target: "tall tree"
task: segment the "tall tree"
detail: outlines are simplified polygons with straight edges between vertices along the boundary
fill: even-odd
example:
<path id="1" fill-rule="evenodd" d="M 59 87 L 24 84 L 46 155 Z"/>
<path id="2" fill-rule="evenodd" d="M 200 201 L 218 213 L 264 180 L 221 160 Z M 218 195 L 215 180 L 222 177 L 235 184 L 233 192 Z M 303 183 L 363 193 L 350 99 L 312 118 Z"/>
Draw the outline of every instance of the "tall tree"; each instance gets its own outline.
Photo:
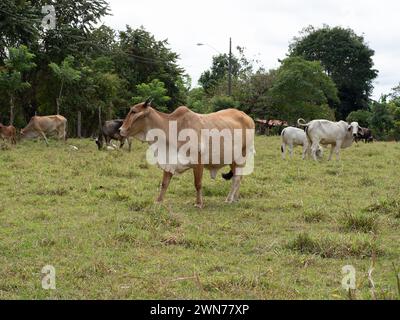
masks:
<path id="1" fill-rule="evenodd" d="M 155 105 L 159 111 L 166 112 L 168 111 L 167 104 L 171 99 L 167 94 L 167 90 L 164 85 L 165 84 L 157 79 L 154 79 L 153 81 L 147 84 L 146 83 L 140 84 L 136 86 L 137 96 L 133 97 L 133 103 L 137 103 L 142 102 L 149 98 L 152 98 Z"/>
<path id="2" fill-rule="evenodd" d="M 40 19 L 40 8 L 33 6 L 32 5 L 31 1 L 23 0 L 2 0 L 0 3 L 0 61 L 7 58 L 7 48 L 16 47 L 22 44 L 29 45 L 38 39 L 38 26 Z"/>
<path id="3" fill-rule="evenodd" d="M 81 72 L 73 67 L 73 64 L 75 59 L 73 56 L 69 56 L 64 59 L 60 65 L 58 65 L 55 63 L 50 63 L 49 66 L 55 75 L 59 82 L 59 91 L 58 95 L 56 99 L 56 113 L 60 115 L 60 111 L 62 100 L 64 86 L 70 85 L 80 80 L 81 76 Z"/>
<path id="4" fill-rule="evenodd" d="M 307 60 L 314 61 L 320 61 L 325 71 L 334 81 L 338 89 L 340 102 L 336 108 L 336 117 L 344 119 L 352 111 L 360 109 L 367 108 L 369 99 L 373 89 L 372 81 L 377 77 L 378 71 L 372 68 L 374 67 L 373 59 L 374 51 L 367 45 L 363 37 L 358 35 L 352 30 L 339 27 L 333 27 L 325 26 L 319 29 L 310 26 L 302 31 L 299 37 L 296 37 L 290 46 L 289 53 L 290 57 L 300 56 Z"/>
<path id="5" fill-rule="evenodd" d="M 185 99 L 180 83 L 183 79 L 184 75 L 184 70 L 176 64 L 179 56 L 168 47 L 169 45 L 167 40 L 157 41 L 154 36 L 143 28 L 133 29 L 128 26 L 126 30 L 119 33 L 119 37 L 120 41 L 114 59 L 117 71 L 123 78 L 127 80 L 131 88 L 136 88 L 136 85 L 143 83 L 149 83 L 156 78 L 164 84 L 168 94 L 171 99 L 167 104 L 168 109 L 172 110 L 178 105 L 183 104 Z"/>
<path id="6" fill-rule="evenodd" d="M 229 56 L 226 54 L 220 54 L 213 57 L 212 65 L 210 69 L 202 73 L 199 79 L 200 84 L 207 93 L 212 94 L 214 89 L 225 79 L 227 79 L 228 74 Z M 240 63 L 236 57 L 232 56 L 231 61 L 232 65 L 231 70 L 233 76 L 236 77 L 238 76 L 240 68 Z"/>
<path id="7" fill-rule="evenodd" d="M 8 94 L 10 106 L 10 112 L 9 121 L 12 126 L 14 124 L 15 116 L 15 98 L 16 94 L 30 87 L 30 83 L 24 80 L 24 73 L 37 66 L 32 60 L 34 59 L 35 55 L 30 52 L 26 46 L 22 45 L 17 48 L 9 48 L 9 57 L 5 61 L 5 65 L 0 71 L 0 87 Z"/>
<path id="8" fill-rule="evenodd" d="M 276 78 L 269 92 L 269 94 L 273 100 L 274 105 L 280 108 L 280 113 L 288 120 L 293 121 L 299 117 L 302 117 L 307 119 L 323 115 L 326 117 L 331 118 L 329 105 L 332 105 L 338 102 L 337 91 L 335 84 L 329 76 L 325 74 L 320 62 L 316 61 L 307 61 L 299 57 L 283 59 L 281 67 L 277 70 Z"/>

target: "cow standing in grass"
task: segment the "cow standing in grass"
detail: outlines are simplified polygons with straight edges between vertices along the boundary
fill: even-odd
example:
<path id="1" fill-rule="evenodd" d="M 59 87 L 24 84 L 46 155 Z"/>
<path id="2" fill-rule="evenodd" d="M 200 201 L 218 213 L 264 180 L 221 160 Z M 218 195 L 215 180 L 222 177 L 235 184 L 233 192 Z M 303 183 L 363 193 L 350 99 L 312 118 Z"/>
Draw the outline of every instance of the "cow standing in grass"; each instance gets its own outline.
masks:
<path id="1" fill-rule="evenodd" d="M 136 105 L 131 108 L 120 129 L 120 134 L 124 137 L 132 136 L 142 141 L 148 142 L 151 146 L 158 145 L 166 145 L 165 150 L 159 149 L 155 163 L 162 168 L 164 173 L 160 192 L 157 201 L 162 202 L 167 189 L 173 175 L 182 173 L 192 168 L 194 175 L 194 182 L 197 194 L 196 207 L 203 208 L 202 181 L 204 168 L 210 170 L 212 178 L 216 178 L 218 170 L 228 165 L 231 169 L 230 174 L 224 175 L 224 179 L 233 179 L 231 190 L 225 202 L 232 203 L 238 199 L 240 185 L 243 175 L 250 173 L 246 164 L 251 162 L 251 157 L 254 153 L 254 138 L 255 124 L 253 120 L 244 113 L 235 109 L 229 109 L 205 115 L 194 113 L 186 107 L 179 107 L 171 114 L 161 113 L 151 107 L 151 100 Z M 216 142 L 205 133 L 210 131 L 219 132 L 224 131 L 233 135 L 235 139 L 225 139 L 223 144 Z M 176 150 L 181 151 L 185 147 L 197 152 L 189 152 L 189 156 L 184 159 L 178 154 L 177 158 L 171 159 L 169 155 Z M 235 132 L 240 134 L 240 139 L 236 137 Z M 195 138 L 191 139 L 190 135 L 194 133 Z M 214 146 L 220 149 L 214 152 Z M 168 159 L 163 163 L 162 158 Z M 240 156 L 235 152 L 239 150 Z"/>
<path id="2" fill-rule="evenodd" d="M 15 145 L 16 143 L 16 128 L 13 126 L 12 125 L 8 126 L 4 126 L 4 125 L 0 123 L 0 138 L 4 140 L 8 140 L 11 144 Z"/>
<path id="3" fill-rule="evenodd" d="M 47 146 L 48 146 L 48 142 L 47 135 L 51 135 L 56 134 L 59 140 L 66 141 L 67 137 L 66 136 L 67 123 L 67 119 L 60 115 L 53 115 L 49 116 L 36 116 L 32 117 L 30 121 L 26 127 L 21 130 L 21 137 L 24 138 L 30 139 L 39 137 L 43 137 Z"/>
<path id="4" fill-rule="evenodd" d="M 309 155 L 311 150 L 310 148 L 310 144 L 307 137 L 306 133 L 301 129 L 293 127 L 288 127 L 283 130 L 281 134 L 282 143 L 281 147 L 282 157 L 284 160 L 286 157 L 286 149 L 289 149 L 290 158 L 292 158 L 294 146 L 303 146 L 302 158 L 304 161 L 308 153 Z M 317 151 L 317 156 L 322 159 L 323 150 L 320 145 Z"/>
<path id="5" fill-rule="evenodd" d="M 327 120 L 314 120 L 308 123 L 307 123 L 302 119 L 298 119 L 298 125 L 305 128 L 306 134 L 311 145 L 311 153 L 314 160 L 318 162 L 317 155 L 317 151 L 320 144 L 325 145 L 331 145 L 331 150 L 329 160 L 332 159 L 333 152 L 335 152 L 337 161 L 340 159 L 340 150 L 351 146 L 359 134 L 363 131 L 357 122 L 353 122 L 350 124 L 344 121 L 334 122 Z"/>
<path id="6" fill-rule="evenodd" d="M 131 138 L 123 137 L 120 134 L 119 130 L 123 123 L 123 120 L 117 119 L 116 120 L 112 120 L 106 121 L 102 127 L 100 128 L 100 132 L 98 138 L 96 139 L 96 143 L 100 151 L 103 147 L 103 140 L 105 140 L 107 146 L 111 146 L 110 145 L 111 140 L 116 140 L 120 142 L 120 148 L 122 148 L 123 147 L 125 142 L 128 141 L 129 151 L 131 151 L 131 145 L 132 143 Z"/>
<path id="7" fill-rule="evenodd" d="M 364 140 L 365 143 L 372 143 L 373 141 L 372 131 L 368 128 L 361 127 L 361 133 L 359 133 L 358 139 L 360 139 Z"/>

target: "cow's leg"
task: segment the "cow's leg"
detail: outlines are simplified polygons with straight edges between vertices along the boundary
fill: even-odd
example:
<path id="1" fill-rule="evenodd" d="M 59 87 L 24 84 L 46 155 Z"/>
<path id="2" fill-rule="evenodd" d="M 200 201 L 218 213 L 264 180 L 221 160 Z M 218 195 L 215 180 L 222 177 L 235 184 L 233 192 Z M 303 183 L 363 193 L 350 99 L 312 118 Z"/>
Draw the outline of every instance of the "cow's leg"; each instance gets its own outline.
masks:
<path id="1" fill-rule="evenodd" d="M 196 190 L 197 195 L 196 196 L 196 202 L 195 206 L 200 209 L 203 208 L 203 204 L 202 185 L 202 180 L 204 168 L 204 166 L 200 164 L 193 168 L 194 176 L 194 182 Z"/>
<path id="2" fill-rule="evenodd" d="M 313 142 L 311 149 L 311 153 L 312 157 L 315 161 L 318 161 L 317 157 L 316 153 L 317 155 L 317 151 L 319 146 L 319 141 L 315 141 L 317 142 Z"/>
<path id="3" fill-rule="evenodd" d="M 240 193 L 240 185 L 243 178 L 243 176 L 238 176 L 239 180 L 239 182 L 236 188 L 234 195 L 234 200 L 235 202 L 238 201 Z"/>
<path id="4" fill-rule="evenodd" d="M 342 143 L 340 142 L 338 143 L 336 143 L 336 145 L 334 149 L 336 156 L 336 160 L 340 160 L 340 153 L 341 145 Z"/>
<path id="5" fill-rule="evenodd" d="M 109 146 L 110 146 L 111 138 L 110 137 L 106 135 L 105 137 L 106 145 Z"/>
<path id="6" fill-rule="evenodd" d="M 39 131 L 39 132 L 42 136 L 44 139 L 47 146 L 49 146 L 48 140 L 44 132 L 43 131 Z"/>
<path id="7" fill-rule="evenodd" d="M 172 177 L 173 176 L 172 173 L 165 171 L 164 170 L 163 176 L 163 180 L 162 180 L 160 193 L 157 199 L 158 204 L 159 203 L 162 203 L 164 199 L 164 196 L 167 190 Z"/>
<path id="8" fill-rule="evenodd" d="M 118 148 L 122 149 L 126 140 L 126 138 L 122 138 L 120 141 L 120 147 Z"/>
<path id="9" fill-rule="evenodd" d="M 132 138 L 131 140 L 128 136 L 127 140 L 128 144 L 128 148 L 129 152 L 131 152 Z"/>
<path id="10" fill-rule="evenodd" d="M 239 194 L 240 183 L 241 181 L 242 176 L 238 175 L 237 176 L 235 172 L 232 182 L 231 190 L 225 202 L 229 203 L 233 203 L 238 198 Z"/>
<path id="11" fill-rule="evenodd" d="M 309 153 L 309 149 L 308 145 L 304 144 L 303 148 L 302 159 L 305 160 L 308 153 Z"/>
<path id="12" fill-rule="evenodd" d="M 293 157 L 293 148 L 294 148 L 293 144 L 289 144 L 289 151 L 290 159 L 294 158 Z"/>
<path id="13" fill-rule="evenodd" d="M 332 144 L 331 147 L 330 154 L 328 160 L 329 161 L 333 160 L 332 159 L 333 154 L 335 147 L 336 146 Z"/>

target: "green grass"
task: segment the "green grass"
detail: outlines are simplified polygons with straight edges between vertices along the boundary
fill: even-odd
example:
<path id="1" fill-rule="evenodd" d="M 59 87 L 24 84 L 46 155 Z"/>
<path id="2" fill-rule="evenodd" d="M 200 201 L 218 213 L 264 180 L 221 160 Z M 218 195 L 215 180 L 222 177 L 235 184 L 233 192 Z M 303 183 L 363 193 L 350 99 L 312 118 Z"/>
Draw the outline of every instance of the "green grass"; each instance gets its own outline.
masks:
<path id="1" fill-rule="evenodd" d="M 133 299 L 137 298 L 196 299 L 346 299 L 347 295 L 341 287 L 343 265 L 353 265 L 357 272 L 356 299 L 371 299 L 367 276 L 371 263 L 375 259 L 374 279 L 377 298 L 399 299 L 397 280 L 393 265 L 400 269 L 400 164 L 400 145 L 395 143 L 358 144 L 342 152 L 342 161 L 326 161 L 328 151 L 321 163 L 301 160 L 301 150 L 297 149 L 293 160 L 281 161 L 279 137 L 256 137 L 256 172 L 243 180 L 240 202 L 231 205 L 223 203 L 231 185 L 220 177 L 214 182 L 206 172 L 203 183 L 206 207 L 202 210 L 194 208 L 195 194 L 192 174 L 188 172 L 172 179 L 164 205 L 154 204 L 162 174 L 161 170 L 146 163 L 146 145 L 135 142 L 131 154 L 125 150 L 97 152 L 95 142 L 88 140 L 69 140 L 67 146 L 52 140 L 48 149 L 42 142 L 26 141 L 11 148 L 0 149 L 0 299 Z M 48 291 L 41 288 L 41 268 L 52 264 L 56 269 L 57 289 Z M 69 144 L 78 146 L 79 151 L 72 151 Z"/>

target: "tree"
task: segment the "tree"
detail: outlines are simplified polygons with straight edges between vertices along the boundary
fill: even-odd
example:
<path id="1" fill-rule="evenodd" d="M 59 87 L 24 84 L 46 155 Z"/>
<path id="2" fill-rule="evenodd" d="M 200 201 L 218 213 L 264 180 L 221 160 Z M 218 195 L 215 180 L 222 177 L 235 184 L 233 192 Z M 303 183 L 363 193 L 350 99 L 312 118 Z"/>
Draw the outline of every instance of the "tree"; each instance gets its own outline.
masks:
<path id="1" fill-rule="evenodd" d="M 280 113 L 284 116 L 286 120 L 293 121 L 300 117 L 308 119 L 314 118 L 322 115 L 327 118 L 334 118 L 328 106 L 338 102 L 337 91 L 335 84 L 329 76 L 325 74 L 323 69 L 320 63 L 316 61 L 311 62 L 298 57 L 293 57 L 282 60 L 282 65 L 278 70 L 273 85 L 269 92 L 275 106 L 279 107 Z"/>
<path id="2" fill-rule="evenodd" d="M 239 104 L 239 102 L 235 101 L 232 97 L 224 95 L 220 95 L 222 96 L 216 96 L 211 99 L 211 104 L 213 108 L 214 113 L 215 112 L 226 109 L 231 108 L 238 108 Z"/>
<path id="3" fill-rule="evenodd" d="M 372 115 L 370 119 L 370 124 L 375 136 L 378 138 L 383 139 L 387 137 L 389 133 L 389 131 L 393 128 L 394 124 L 394 120 L 393 116 L 390 112 L 388 105 L 385 98 L 378 102 L 374 101 L 371 107 Z"/>
<path id="4" fill-rule="evenodd" d="M 30 83 L 24 80 L 24 73 L 37 66 L 32 60 L 34 59 L 35 55 L 30 52 L 26 46 L 22 45 L 17 48 L 9 48 L 9 58 L 6 59 L 4 68 L 0 72 L 0 87 L 8 94 L 10 106 L 10 116 L 9 121 L 12 126 L 14 124 L 15 116 L 15 98 L 16 94 L 30 87 Z"/>
<path id="5" fill-rule="evenodd" d="M 215 89 L 221 81 L 227 78 L 228 74 L 229 56 L 226 54 L 220 54 L 213 57 L 212 65 L 210 69 L 202 73 L 199 79 L 199 83 L 208 94 L 211 94 L 213 89 Z M 232 65 L 231 71 L 233 76 L 237 77 L 239 72 L 240 66 L 238 59 L 232 55 L 231 61 Z"/>
<path id="6" fill-rule="evenodd" d="M 73 83 L 78 81 L 81 77 L 81 72 L 73 67 L 74 60 L 76 59 L 72 56 L 67 56 L 59 66 L 55 63 L 50 63 L 49 66 L 53 72 L 60 83 L 59 91 L 58 96 L 56 99 L 56 110 L 57 114 L 60 114 L 60 111 L 64 86 L 73 84 Z"/>
<path id="7" fill-rule="evenodd" d="M 368 128 L 370 124 L 370 119 L 371 121 L 372 114 L 370 111 L 366 110 L 358 110 L 350 113 L 347 118 L 346 121 L 350 123 L 353 122 L 358 122 L 360 126 Z"/>
<path id="8" fill-rule="evenodd" d="M 127 25 L 126 31 L 119 32 L 119 42 L 113 59 L 116 67 L 117 72 L 122 78 L 127 80 L 129 90 L 133 91 L 133 95 L 139 95 L 135 92 L 137 85 L 143 83 L 148 84 L 157 79 L 164 84 L 164 86 L 167 91 L 167 95 L 171 99 L 165 104 L 170 112 L 177 106 L 185 103 L 185 95 L 182 91 L 183 87 L 180 85 L 184 79 L 184 70 L 178 66 L 177 61 L 179 57 L 178 54 L 169 49 L 169 45 L 167 40 L 157 41 L 154 36 L 143 28 L 133 29 Z"/>
<path id="9" fill-rule="evenodd" d="M 302 31 L 301 35 L 295 38 L 291 44 L 289 50 L 290 57 L 300 56 L 309 61 L 320 61 L 325 71 L 334 81 L 338 89 L 340 101 L 336 108 L 336 116 L 339 118 L 346 118 L 349 113 L 356 110 L 367 108 L 369 100 L 373 87 L 372 82 L 378 75 L 378 71 L 373 68 L 374 64 L 372 59 L 374 52 L 365 42 L 364 38 L 355 34 L 354 30 L 337 27 L 332 28 L 328 26 L 318 29 L 310 26 Z"/>
<path id="10" fill-rule="evenodd" d="M 190 109 L 195 112 L 204 114 L 212 112 L 212 107 L 209 98 L 202 87 L 192 88 L 188 93 L 187 104 Z"/>
<path id="11" fill-rule="evenodd" d="M 156 105 L 158 110 L 164 112 L 168 112 L 167 104 L 171 99 L 167 94 L 167 90 L 165 87 L 164 83 L 157 79 L 155 79 L 149 83 L 143 83 L 136 86 L 137 96 L 133 97 L 133 103 L 138 103 L 142 102 L 146 100 L 150 97 L 153 99 L 153 103 Z"/>
<path id="12" fill-rule="evenodd" d="M 1 28 L 0 37 L 0 60 L 5 60 L 7 56 L 6 48 L 16 47 L 22 44 L 29 45 L 38 39 L 38 31 L 37 26 L 39 19 L 40 12 L 39 8 L 32 6 L 31 2 L 23 0 L 18 1 L 12 0 L 2 0 L 0 3 L 0 30 Z"/>

